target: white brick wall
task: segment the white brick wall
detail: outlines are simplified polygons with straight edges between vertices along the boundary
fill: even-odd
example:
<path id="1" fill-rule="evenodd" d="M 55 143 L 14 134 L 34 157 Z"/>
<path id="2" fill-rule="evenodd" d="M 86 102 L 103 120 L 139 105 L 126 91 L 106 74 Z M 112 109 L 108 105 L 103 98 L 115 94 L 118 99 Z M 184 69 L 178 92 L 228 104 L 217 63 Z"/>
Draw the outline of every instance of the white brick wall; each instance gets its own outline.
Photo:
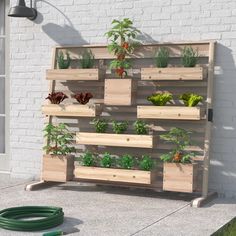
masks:
<path id="1" fill-rule="evenodd" d="M 43 121 L 40 109 L 42 103 L 47 93 L 47 83 L 45 79 L 45 70 L 50 67 L 51 60 L 51 47 L 57 44 L 69 44 L 102 43 L 107 42 L 103 35 L 109 27 L 112 19 L 127 17 L 131 18 L 136 26 L 146 34 L 146 41 L 150 42 L 151 40 L 163 41 L 196 40 L 213 39 L 217 40 L 216 65 L 216 71 L 214 91 L 214 124 L 210 181 L 211 188 L 216 190 L 220 193 L 224 193 L 228 196 L 236 196 L 236 114 L 236 104 L 235 100 L 236 82 L 235 76 L 236 72 L 235 64 L 236 54 L 236 1 L 228 0 L 133 0 L 127 1 L 123 0 L 53 0 L 45 2 L 37 1 L 39 15 L 35 23 L 25 19 L 11 19 L 11 143 L 12 171 L 13 175 L 23 177 L 38 177 L 40 172 Z"/>

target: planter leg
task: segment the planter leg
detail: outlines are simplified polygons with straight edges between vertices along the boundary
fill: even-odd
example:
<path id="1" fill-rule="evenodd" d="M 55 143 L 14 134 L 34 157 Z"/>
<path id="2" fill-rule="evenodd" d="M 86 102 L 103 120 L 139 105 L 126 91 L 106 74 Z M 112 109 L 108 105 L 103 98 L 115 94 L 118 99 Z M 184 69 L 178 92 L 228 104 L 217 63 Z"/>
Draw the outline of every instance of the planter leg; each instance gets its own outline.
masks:
<path id="1" fill-rule="evenodd" d="M 194 201 L 193 199 L 191 203 L 191 207 L 197 208 L 202 207 L 213 200 L 218 197 L 218 194 L 216 192 L 212 192 L 210 193 L 206 196 L 201 196 L 203 197 L 195 198 Z"/>
<path id="2" fill-rule="evenodd" d="M 42 189 L 48 187 L 50 187 L 56 184 L 59 184 L 54 182 L 49 182 L 42 180 L 40 181 L 26 185 L 25 187 L 25 191 L 32 191 Z"/>

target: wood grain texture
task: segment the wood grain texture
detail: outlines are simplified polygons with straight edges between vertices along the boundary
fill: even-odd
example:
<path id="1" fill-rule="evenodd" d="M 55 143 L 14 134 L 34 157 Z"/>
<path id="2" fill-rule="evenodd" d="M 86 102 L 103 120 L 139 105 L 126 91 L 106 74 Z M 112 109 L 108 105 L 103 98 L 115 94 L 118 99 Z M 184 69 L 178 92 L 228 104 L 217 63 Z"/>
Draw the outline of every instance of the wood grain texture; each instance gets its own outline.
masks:
<path id="1" fill-rule="evenodd" d="M 151 184 L 152 182 L 152 176 L 151 171 L 132 170 L 118 169 L 109 168 L 91 167 L 80 166 L 76 167 L 74 172 L 75 178 L 81 179 L 100 180 L 106 181 L 121 182 L 129 183 L 144 184 Z"/>
<path id="2" fill-rule="evenodd" d="M 78 144 L 91 145 L 113 146 L 122 147 L 132 147 L 149 148 L 153 148 L 154 146 L 154 137 L 151 135 L 144 135 L 124 134 L 118 134 L 98 133 L 77 132 L 76 133 L 76 143 Z"/>
<path id="3" fill-rule="evenodd" d="M 163 168 L 163 190 L 168 191 L 184 192 L 188 192 L 190 193 L 195 191 L 196 189 L 196 181 L 198 164 L 191 164 L 171 163 L 164 163 Z"/>
<path id="4" fill-rule="evenodd" d="M 49 80 L 71 80 L 90 81 L 94 81 L 102 79 L 104 79 L 105 74 L 105 70 L 93 68 L 89 69 L 50 69 L 46 71 L 46 79 Z"/>
<path id="5" fill-rule="evenodd" d="M 80 117 L 95 117 L 100 114 L 101 114 L 102 108 L 103 107 L 99 104 L 88 104 L 84 105 L 70 104 L 66 105 L 62 104 L 47 104 L 49 105 L 44 105 L 42 106 L 42 110 L 43 114 L 53 116 L 71 116 Z"/>
<path id="6" fill-rule="evenodd" d="M 183 120 L 199 120 L 201 119 L 201 115 L 202 113 L 200 108 L 198 107 L 193 107 L 175 106 L 138 106 L 137 109 L 137 117 L 139 118 L 152 119 L 165 119 L 172 120 L 170 119 Z"/>
<path id="7" fill-rule="evenodd" d="M 168 80 L 194 80 L 203 80 L 203 68 L 201 67 L 186 68 L 184 67 L 169 67 L 165 68 L 141 68 L 141 80 Z"/>
<path id="8" fill-rule="evenodd" d="M 70 155 L 66 156 L 60 155 L 48 155 L 44 154 L 43 159 L 42 178 L 42 179 L 46 181 L 65 182 L 73 179 L 74 163 L 74 156 Z"/>

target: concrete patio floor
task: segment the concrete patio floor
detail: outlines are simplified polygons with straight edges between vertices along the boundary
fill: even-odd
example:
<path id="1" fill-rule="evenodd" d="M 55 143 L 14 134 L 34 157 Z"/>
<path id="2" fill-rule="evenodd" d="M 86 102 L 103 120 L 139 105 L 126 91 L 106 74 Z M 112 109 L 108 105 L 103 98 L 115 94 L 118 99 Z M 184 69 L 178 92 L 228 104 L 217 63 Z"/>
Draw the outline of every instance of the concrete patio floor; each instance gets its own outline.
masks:
<path id="1" fill-rule="evenodd" d="M 80 184 L 72 182 L 55 186 L 37 191 L 28 192 L 24 190 L 25 182 L 20 180 L 16 181 L 0 178 L 0 188 L 1 192 L 0 197 L 0 209 L 17 206 L 32 205 L 46 205 L 59 206 L 63 207 L 65 215 L 65 223 L 57 228 L 67 232 L 75 232 L 69 235 L 90 236 L 129 236 L 133 235 L 138 236 L 173 236 L 183 235 L 200 236 L 210 235 L 223 225 L 232 219 L 236 214 L 236 200 L 222 199 L 218 198 L 203 208 L 196 209 L 189 206 L 190 202 L 190 198 L 183 198 L 186 200 L 180 200 L 181 196 L 172 195 L 165 195 L 149 191 L 141 190 L 97 186 L 89 184 Z M 42 232 L 32 233 L 6 231 L 0 228 L 0 236 L 9 236 L 14 235 L 18 236 L 42 235 Z"/>

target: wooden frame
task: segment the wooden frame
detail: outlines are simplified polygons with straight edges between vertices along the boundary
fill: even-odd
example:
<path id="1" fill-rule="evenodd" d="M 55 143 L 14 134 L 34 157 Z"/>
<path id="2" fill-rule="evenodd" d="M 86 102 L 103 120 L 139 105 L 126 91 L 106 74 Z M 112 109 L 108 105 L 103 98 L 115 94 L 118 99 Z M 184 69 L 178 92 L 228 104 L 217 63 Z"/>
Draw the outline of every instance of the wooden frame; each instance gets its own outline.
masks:
<path id="1" fill-rule="evenodd" d="M 133 170 L 121 169 L 107 168 L 95 167 L 77 166 L 75 169 L 74 174 L 76 179 L 82 180 L 86 179 L 93 180 L 107 181 L 118 182 L 131 183 L 140 184 L 144 184 L 148 185 L 152 184 L 156 177 L 155 173 L 151 171 Z"/>
<path id="2" fill-rule="evenodd" d="M 104 79 L 105 73 L 105 69 L 91 68 L 89 69 L 50 69 L 46 71 L 46 79 L 49 80 L 73 80 L 88 81 L 99 80 Z"/>
<path id="3" fill-rule="evenodd" d="M 140 72 L 145 66 L 141 63 L 135 65 L 135 73 L 139 74 L 137 78 L 138 83 L 136 100 L 138 104 L 146 104 L 146 97 L 159 88 L 165 91 L 170 91 L 175 95 L 181 94 L 186 91 L 198 93 L 203 96 L 206 101 L 201 108 L 206 113 L 205 120 L 186 120 L 170 119 L 172 120 L 162 119 L 157 120 L 151 118 L 150 122 L 153 131 L 162 132 L 169 130 L 170 127 L 181 125 L 181 127 L 188 129 L 193 130 L 193 137 L 196 133 L 196 138 L 200 138 L 205 137 L 204 144 L 204 148 L 200 148 L 199 150 L 204 150 L 202 157 L 200 157 L 198 161 L 203 172 L 203 179 L 198 177 L 198 187 L 197 191 L 202 193 L 202 197 L 194 201 L 193 205 L 198 206 L 210 196 L 208 189 L 208 181 L 210 156 L 209 155 L 212 120 L 211 118 L 212 110 L 212 104 L 214 68 L 214 60 L 215 42 L 211 41 L 201 41 L 199 42 L 189 42 L 161 43 L 141 45 L 130 58 L 135 61 L 138 57 L 140 63 L 144 59 L 149 59 L 154 57 L 159 49 L 163 46 L 169 50 L 171 58 L 179 58 L 184 47 L 190 45 L 194 50 L 198 50 L 200 60 L 204 58 L 203 62 L 198 64 L 203 65 L 203 80 L 184 80 L 185 76 L 176 76 L 176 81 L 167 79 L 155 81 L 156 80 L 141 80 Z M 57 69 L 56 58 L 59 51 L 66 52 L 68 51 L 74 60 L 80 59 L 80 54 L 89 49 L 94 55 L 96 60 L 98 60 L 98 68 L 100 69 L 105 68 L 108 64 L 108 60 L 114 59 L 114 55 L 110 54 L 107 49 L 106 45 L 84 45 L 80 46 L 59 46 L 54 48 L 52 69 Z M 132 107 L 113 107 L 105 106 L 103 112 L 101 115 L 102 118 L 112 117 L 119 120 L 125 119 L 129 121 L 133 120 L 137 117 L 135 104 L 129 103 Z M 93 86 L 100 95 L 98 100 L 103 103 L 104 82 L 96 81 L 85 82 L 90 86 Z M 59 81 L 50 80 L 50 85 L 49 92 L 54 92 Z M 157 159 L 159 155 L 157 147 L 153 147 L 152 153 Z M 52 117 L 50 114 L 47 118 L 46 123 L 52 123 Z M 156 186 L 151 186 L 149 187 L 159 191 L 163 189 Z M 208 68 L 207 78 L 205 75 L 205 68 Z M 165 146 L 166 151 L 168 151 L 169 147 Z M 156 90 L 152 90 L 154 86 L 156 86 Z M 84 125 L 82 130 L 86 130 Z M 126 150 L 124 146 L 121 150 Z M 206 63 L 206 58 L 208 59 L 208 63 Z M 119 147 L 115 148 L 120 151 Z M 178 80 L 182 77 L 182 81 Z M 152 65 L 147 66 L 154 67 Z"/>
<path id="4" fill-rule="evenodd" d="M 199 107 L 194 107 L 174 106 L 138 106 L 137 109 L 137 116 L 138 118 L 149 119 L 165 119 L 172 120 L 170 119 L 181 120 L 199 120 L 203 118 L 204 117 L 203 112 Z"/>
<path id="5" fill-rule="evenodd" d="M 76 135 L 76 143 L 78 144 L 91 145 L 98 145 L 111 146 L 124 147 L 149 148 L 153 148 L 154 146 L 154 137 L 151 135 L 144 135 L 124 134 L 118 134 L 98 133 L 77 132 Z"/>
<path id="6" fill-rule="evenodd" d="M 187 192 L 191 193 L 195 191 L 197 187 L 197 171 L 198 165 L 196 164 L 191 164 L 171 163 L 164 163 L 163 166 L 163 190 L 167 191 L 186 192 Z"/>
<path id="7" fill-rule="evenodd" d="M 47 104 L 49 105 L 44 105 L 42 106 L 42 110 L 43 114 L 51 116 L 62 116 L 81 117 L 95 117 L 101 114 L 102 110 L 102 106 L 99 104 L 87 104 L 83 105 L 77 104 L 70 104 L 66 105 L 62 104 Z"/>
<path id="8" fill-rule="evenodd" d="M 206 73 L 204 73 L 204 69 L 201 67 L 194 67 L 190 68 L 184 67 L 168 67 L 166 68 L 141 68 L 141 80 L 157 80 L 161 81 L 162 80 L 166 81 L 170 80 L 191 80 L 189 81 L 198 80 L 203 80 L 203 79 L 206 75 Z"/>

